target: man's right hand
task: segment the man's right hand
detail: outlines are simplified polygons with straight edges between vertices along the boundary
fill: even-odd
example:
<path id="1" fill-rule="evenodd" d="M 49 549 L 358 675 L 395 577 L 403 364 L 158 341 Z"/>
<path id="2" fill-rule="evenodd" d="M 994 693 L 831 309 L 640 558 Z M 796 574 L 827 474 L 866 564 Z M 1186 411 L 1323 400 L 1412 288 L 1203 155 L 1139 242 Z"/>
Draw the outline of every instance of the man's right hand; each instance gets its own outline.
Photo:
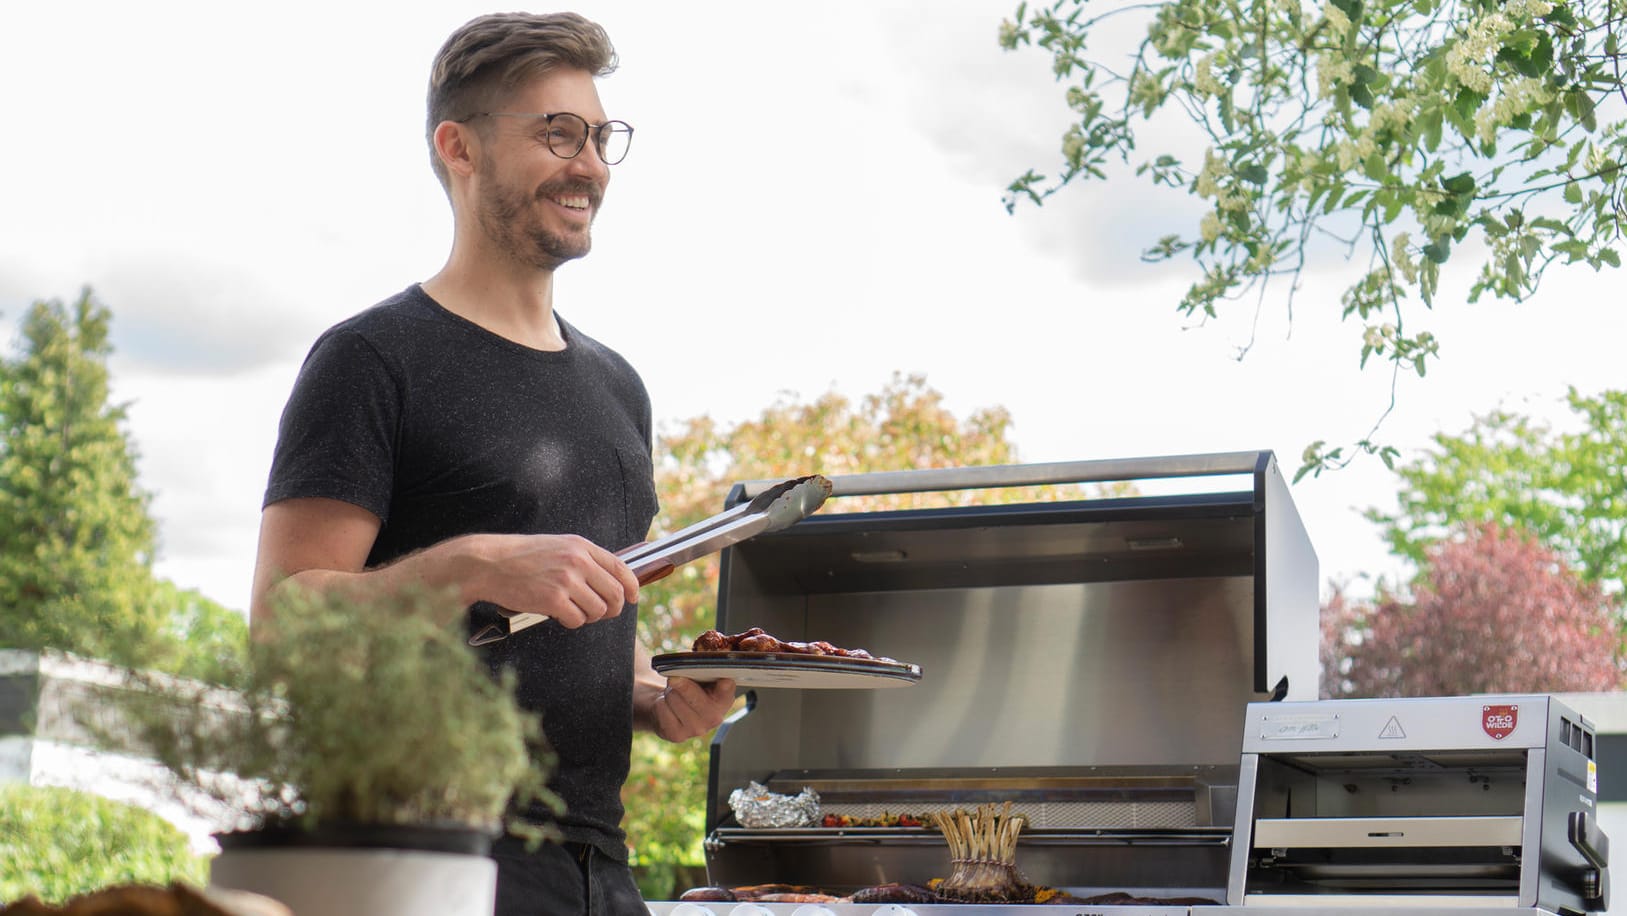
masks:
<path id="1" fill-rule="evenodd" d="M 451 539 L 378 568 L 366 569 L 366 561 L 382 524 L 376 515 L 352 504 L 332 499 L 308 498 L 276 502 L 263 510 L 250 620 L 262 619 L 269 609 L 268 595 L 285 580 L 316 588 L 343 588 L 355 594 L 391 594 L 405 587 L 457 588 L 464 606 L 483 600 L 514 612 L 542 614 L 571 629 L 619 615 L 625 605 L 639 600 L 638 578 L 615 554 L 575 535 L 470 535 Z"/>
<path id="2" fill-rule="evenodd" d="M 465 598 L 492 602 L 509 611 L 546 615 L 569 629 L 620 615 L 625 605 L 639 600 L 639 581 L 629 568 L 612 553 L 576 535 L 472 535 L 447 543 L 447 549 L 468 550 L 472 572 L 463 581 Z"/>

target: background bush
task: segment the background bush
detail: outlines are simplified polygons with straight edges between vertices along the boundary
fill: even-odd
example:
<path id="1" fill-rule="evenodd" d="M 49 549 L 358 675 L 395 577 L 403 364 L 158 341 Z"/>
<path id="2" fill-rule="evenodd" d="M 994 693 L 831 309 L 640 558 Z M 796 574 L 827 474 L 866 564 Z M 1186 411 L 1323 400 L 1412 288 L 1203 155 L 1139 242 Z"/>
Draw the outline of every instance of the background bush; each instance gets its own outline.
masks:
<path id="1" fill-rule="evenodd" d="M 192 853 L 185 835 L 176 826 L 147 810 L 76 790 L 0 783 L 0 903 L 34 895 L 51 904 L 114 884 L 135 883 L 162 885 L 178 880 L 200 887 L 207 881 L 207 858 Z"/>

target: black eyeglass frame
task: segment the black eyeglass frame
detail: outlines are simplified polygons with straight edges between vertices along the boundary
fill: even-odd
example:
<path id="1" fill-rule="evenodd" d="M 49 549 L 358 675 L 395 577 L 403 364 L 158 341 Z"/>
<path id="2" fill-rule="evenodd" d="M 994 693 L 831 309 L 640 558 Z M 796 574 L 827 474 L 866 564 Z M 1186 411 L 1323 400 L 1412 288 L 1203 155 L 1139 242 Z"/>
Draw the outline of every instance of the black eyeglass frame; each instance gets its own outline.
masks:
<path id="1" fill-rule="evenodd" d="M 599 124 L 592 124 L 580 115 L 573 112 L 536 113 L 528 112 L 491 112 L 483 111 L 473 113 L 463 118 L 456 119 L 456 123 L 465 123 L 480 117 L 523 117 L 541 119 L 550 126 L 555 118 L 568 116 L 581 122 L 585 128 L 575 149 L 568 154 L 561 153 L 555 146 L 554 136 L 550 135 L 547 142 L 548 148 L 553 155 L 566 160 L 575 158 L 586 146 L 590 135 L 594 138 L 595 153 L 606 166 L 614 166 L 625 160 L 630 148 L 634 128 L 623 120 L 608 120 Z M 611 134 L 623 130 L 627 135 L 625 148 L 614 161 L 607 160 L 604 154 Z"/>

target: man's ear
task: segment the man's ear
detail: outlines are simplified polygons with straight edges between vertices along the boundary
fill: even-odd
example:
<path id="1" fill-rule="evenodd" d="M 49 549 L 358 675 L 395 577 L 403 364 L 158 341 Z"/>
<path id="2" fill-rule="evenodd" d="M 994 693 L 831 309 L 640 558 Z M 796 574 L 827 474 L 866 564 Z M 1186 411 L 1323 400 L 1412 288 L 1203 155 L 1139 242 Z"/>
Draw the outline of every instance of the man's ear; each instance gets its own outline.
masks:
<path id="1" fill-rule="evenodd" d="M 443 120 L 437 126 L 433 135 L 435 152 L 449 173 L 466 177 L 472 174 L 478 153 L 479 137 L 469 124 Z"/>

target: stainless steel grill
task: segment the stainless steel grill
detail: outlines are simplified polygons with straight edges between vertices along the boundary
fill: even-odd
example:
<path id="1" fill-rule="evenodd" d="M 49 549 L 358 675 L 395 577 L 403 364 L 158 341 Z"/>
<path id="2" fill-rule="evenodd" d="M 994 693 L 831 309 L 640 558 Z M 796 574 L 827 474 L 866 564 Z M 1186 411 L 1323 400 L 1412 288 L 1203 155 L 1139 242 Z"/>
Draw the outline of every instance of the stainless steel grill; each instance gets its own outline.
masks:
<path id="1" fill-rule="evenodd" d="M 835 896 L 885 883 L 925 884 L 950 872 L 947 844 L 934 829 L 915 827 L 744 828 L 726 804 L 730 792 L 753 781 L 785 795 L 815 788 L 825 813 L 870 817 L 1008 802 L 1031 818 L 1017 845 L 1017 865 L 1031 883 L 1084 898 L 1123 893 L 1144 900 L 1204 899 L 1214 903 L 1075 906 L 912 904 L 902 909 L 870 904 L 651 903 L 654 916 L 890 916 L 979 913 L 1087 912 L 1099 916 L 1188 916 L 1243 904 L 1237 861 L 1280 825 L 1257 821 L 1243 753 L 1245 712 L 1317 704 L 1318 578 L 1314 552 L 1271 452 L 886 473 L 833 478 L 833 501 L 853 495 L 1141 480 L 1144 496 L 816 516 L 724 551 L 718 601 L 719 629 L 733 633 L 756 625 L 786 640 L 822 640 L 921 665 L 918 685 L 892 690 L 753 690 L 744 711 L 717 731 L 710 752 L 706 850 L 709 883 L 727 887 L 775 883 L 813 887 Z M 757 484 L 742 484 L 729 498 L 733 505 L 751 497 Z M 1250 907 L 1272 907 L 1268 894 L 1248 893 Z M 1239 841 L 1239 827 L 1265 831 Z"/>

